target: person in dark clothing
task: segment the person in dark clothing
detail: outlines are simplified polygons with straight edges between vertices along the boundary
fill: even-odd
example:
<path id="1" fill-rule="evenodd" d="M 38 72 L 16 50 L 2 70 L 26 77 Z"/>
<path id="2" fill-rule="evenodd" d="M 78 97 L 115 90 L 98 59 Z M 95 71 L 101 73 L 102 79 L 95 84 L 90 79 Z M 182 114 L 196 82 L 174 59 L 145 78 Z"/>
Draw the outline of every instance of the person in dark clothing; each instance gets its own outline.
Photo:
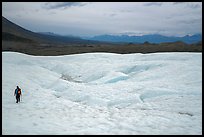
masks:
<path id="1" fill-rule="evenodd" d="M 17 85 L 17 88 L 15 89 L 14 96 L 16 96 L 16 103 L 20 102 L 21 90 Z"/>

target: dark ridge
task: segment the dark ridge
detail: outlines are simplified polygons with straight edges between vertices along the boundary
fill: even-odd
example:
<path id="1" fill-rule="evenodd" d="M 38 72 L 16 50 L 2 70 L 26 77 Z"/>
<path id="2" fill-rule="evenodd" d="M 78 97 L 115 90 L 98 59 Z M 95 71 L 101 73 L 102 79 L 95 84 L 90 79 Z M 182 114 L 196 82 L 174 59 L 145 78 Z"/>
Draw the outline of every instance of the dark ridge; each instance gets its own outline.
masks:
<path id="1" fill-rule="evenodd" d="M 15 35 L 5 32 L 2 32 L 2 40 L 8 41 L 12 41 L 25 42 L 35 42 L 33 40 L 25 38 Z"/>

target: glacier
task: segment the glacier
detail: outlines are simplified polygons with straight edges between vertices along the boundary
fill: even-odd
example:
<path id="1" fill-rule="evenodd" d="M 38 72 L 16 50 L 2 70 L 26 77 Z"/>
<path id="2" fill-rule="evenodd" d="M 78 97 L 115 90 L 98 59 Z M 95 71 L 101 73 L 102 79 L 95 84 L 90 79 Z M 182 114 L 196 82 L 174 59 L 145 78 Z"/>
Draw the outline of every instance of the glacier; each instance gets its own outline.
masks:
<path id="1" fill-rule="evenodd" d="M 71 135 L 83 135 L 92 134 L 115 135 L 121 134 L 138 135 L 191 135 L 193 134 L 202 135 L 202 53 L 175 52 L 167 53 L 160 53 L 142 54 L 138 53 L 130 54 L 98 53 L 89 53 L 58 56 L 33 56 L 15 52 L 2 52 L 2 134 L 7 135 Z M 14 91 L 17 85 L 22 89 L 22 99 L 20 103 L 15 103 Z"/>

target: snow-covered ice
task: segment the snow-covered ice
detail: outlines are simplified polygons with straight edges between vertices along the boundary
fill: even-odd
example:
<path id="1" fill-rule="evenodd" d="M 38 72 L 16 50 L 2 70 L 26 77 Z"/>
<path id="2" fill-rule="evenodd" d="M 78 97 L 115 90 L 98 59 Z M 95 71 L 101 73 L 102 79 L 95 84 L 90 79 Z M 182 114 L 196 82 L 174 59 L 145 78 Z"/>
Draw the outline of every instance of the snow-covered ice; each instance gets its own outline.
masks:
<path id="1" fill-rule="evenodd" d="M 5 134 L 99 134 L 196 134 L 202 134 L 202 53 L 163 53 L 141 54 L 90 53 L 61 56 L 33 56 L 15 52 L 2 52 L 2 133 Z M 23 94 L 21 103 L 15 103 L 14 91 L 17 85 L 22 89 Z"/>

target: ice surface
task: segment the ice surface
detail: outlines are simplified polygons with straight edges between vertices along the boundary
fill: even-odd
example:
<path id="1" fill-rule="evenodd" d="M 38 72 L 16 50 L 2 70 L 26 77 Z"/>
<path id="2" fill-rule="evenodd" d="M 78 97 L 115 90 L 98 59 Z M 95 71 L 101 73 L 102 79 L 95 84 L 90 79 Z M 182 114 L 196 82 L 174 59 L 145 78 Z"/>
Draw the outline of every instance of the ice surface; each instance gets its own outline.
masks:
<path id="1" fill-rule="evenodd" d="M 90 53 L 74 55 L 60 56 L 32 56 L 14 52 L 2 52 L 2 133 L 5 134 L 98 134 L 158 134 L 162 135 L 167 134 L 183 134 L 187 135 L 192 134 L 202 134 L 202 53 L 164 53 L 142 54 L 125 54 L 99 53 Z M 14 91 L 17 85 L 22 89 L 22 101 L 18 104 L 15 103 Z"/>

